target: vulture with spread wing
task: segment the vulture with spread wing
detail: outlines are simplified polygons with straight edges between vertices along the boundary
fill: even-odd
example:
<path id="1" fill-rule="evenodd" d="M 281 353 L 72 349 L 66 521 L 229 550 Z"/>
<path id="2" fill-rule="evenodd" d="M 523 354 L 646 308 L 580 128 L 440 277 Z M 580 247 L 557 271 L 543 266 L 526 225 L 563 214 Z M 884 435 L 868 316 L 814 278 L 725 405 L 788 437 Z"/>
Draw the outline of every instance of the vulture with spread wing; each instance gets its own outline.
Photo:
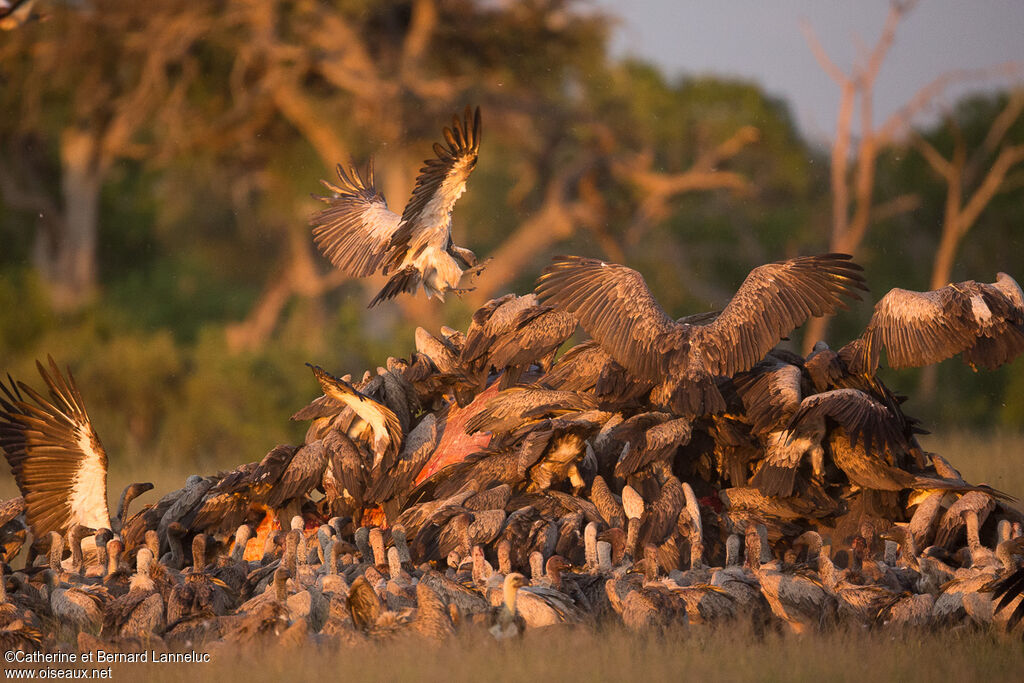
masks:
<path id="1" fill-rule="evenodd" d="M 39 539 L 51 532 L 64 533 L 77 524 L 95 529 L 112 527 L 107 502 L 107 456 L 90 421 L 82 398 L 70 370 L 65 378 L 53 359 L 49 357 L 49 369 L 37 362 L 37 369 L 49 391 L 48 398 L 24 383 L 10 380 L 11 388 L 4 387 L 5 398 L 0 396 L 0 444 L 24 498 L 26 515 L 34 536 Z"/>
<path id="2" fill-rule="evenodd" d="M 333 265 L 352 277 L 367 277 L 379 271 L 392 277 L 371 302 L 370 306 L 403 293 L 415 293 L 421 284 L 428 296 L 443 300 L 446 292 L 464 293 L 458 286 L 464 275 L 479 272 L 474 252 L 452 244 L 451 215 L 455 203 L 465 191 L 467 180 L 477 162 L 481 133 L 480 110 L 467 107 L 463 121 L 454 116 L 453 126 L 443 130 L 446 145 L 434 143 L 435 158 L 428 159 L 420 170 L 412 195 L 400 216 L 389 209 L 384 197 L 374 186 L 372 165 L 364 178 L 353 168 L 348 171 L 338 165 L 339 186 L 323 181 L 332 195 L 318 198 L 329 206 L 310 218 L 315 243 Z"/>
<path id="3" fill-rule="evenodd" d="M 312 370 L 326 396 L 350 408 L 360 420 L 366 424 L 372 434 L 372 443 L 374 454 L 372 467 L 375 471 L 380 466 L 386 471 L 393 466 L 401 448 L 404 434 L 399 417 L 390 408 L 359 391 L 341 378 L 335 377 L 318 366 L 306 363 Z"/>
<path id="4" fill-rule="evenodd" d="M 543 302 L 573 314 L 588 333 L 621 365 L 639 380 L 656 384 L 651 399 L 686 417 L 724 411 L 726 405 L 713 379 L 750 369 L 787 334 L 813 316 L 831 315 L 845 305 L 843 298 L 860 299 L 857 290 L 867 290 L 860 267 L 846 254 L 824 254 L 771 263 L 754 269 L 724 310 L 714 319 L 678 321 L 669 317 L 652 295 L 640 273 L 630 268 L 593 259 L 571 256 L 557 256 L 540 277 L 535 291 Z"/>
<path id="5" fill-rule="evenodd" d="M 872 374 L 878 369 L 881 347 L 886 349 L 888 366 L 896 369 L 929 365 L 960 354 L 964 362 L 974 368 L 994 369 L 1012 360 L 1024 350 L 1024 294 L 1016 281 L 1006 273 L 999 272 L 995 283 L 988 284 L 971 281 L 950 284 L 936 290 L 919 292 L 897 288 L 892 289 L 876 304 L 871 320 L 862 335 L 838 351 L 853 372 Z"/>

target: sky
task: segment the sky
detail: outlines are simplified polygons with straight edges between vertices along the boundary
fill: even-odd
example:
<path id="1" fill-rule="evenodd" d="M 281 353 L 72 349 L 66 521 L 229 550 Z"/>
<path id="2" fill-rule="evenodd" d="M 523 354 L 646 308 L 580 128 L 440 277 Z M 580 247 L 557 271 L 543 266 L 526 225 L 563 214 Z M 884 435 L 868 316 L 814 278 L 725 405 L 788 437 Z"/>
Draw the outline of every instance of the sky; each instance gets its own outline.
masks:
<path id="1" fill-rule="evenodd" d="M 805 138 L 823 144 L 834 134 L 840 90 L 817 63 L 800 28 L 804 20 L 811 26 L 833 61 L 847 73 L 857 57 L 875 44 L 884 24 L 889 4 L 886 0 L 617 0 L 594 0 L 594 4 L 622 19 L 611 45 L 616 56 L 633 55 L 658 65 L 670 76 L 708 74 L 733 76 L 759 83 L 770 95 L 784 99 L 789 105 Z M 875 120 L 879 122 L 899 108 L 922 87 L 949 70 L 981 68 L 1017 60 L 1024 69 L 1024 0 L 923 0 L 904 19 L 876 83 Z M 959 96 L 973 90 L 1005 86 L 1014 81 L 1005 77 L 954 86 L 915 122 L 933 120 Z M 1024 82 L 1023 70 L 1015 82 Z"/>

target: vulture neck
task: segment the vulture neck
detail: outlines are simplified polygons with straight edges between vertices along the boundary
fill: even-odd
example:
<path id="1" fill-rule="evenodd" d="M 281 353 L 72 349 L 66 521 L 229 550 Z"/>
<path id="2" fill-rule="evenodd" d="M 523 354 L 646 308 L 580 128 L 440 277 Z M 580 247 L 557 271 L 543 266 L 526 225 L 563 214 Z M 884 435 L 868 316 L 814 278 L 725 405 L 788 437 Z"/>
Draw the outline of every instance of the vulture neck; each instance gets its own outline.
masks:
<path id="1" fill-rule="evenodd" d="M 504 605 L 509 614 L 516 615 L 517 603 L 516 605 L 518 587 L 511 582 L 507 581 L 503 584 Z"/>

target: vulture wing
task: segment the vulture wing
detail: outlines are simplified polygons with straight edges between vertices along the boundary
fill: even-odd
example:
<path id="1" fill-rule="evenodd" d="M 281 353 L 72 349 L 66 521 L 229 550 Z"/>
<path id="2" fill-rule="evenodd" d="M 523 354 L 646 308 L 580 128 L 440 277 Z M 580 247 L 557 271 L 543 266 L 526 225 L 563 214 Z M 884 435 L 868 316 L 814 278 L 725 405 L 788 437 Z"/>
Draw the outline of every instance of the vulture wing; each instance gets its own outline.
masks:
<path id="1" fill-rule="evenodd" d="M 728 376 L 749 369 L 762 359 L 780 340 L 811 317 L 830 315 L 847 306 L 842 297 L 859 300 L 858 290 L 867 290 L 861 267 L 852 261 L 849 255 L 832 253 L 823 255 L 799 257 L 761 266 L 751 271 L 735 295 L 719 316 L 712 323 L 690 327 L 693 343 L 701 349 L 707 368 L 711 375 Z"/>
<path id="2" fill-rule="evenodd" d="M 445 128 L 443 132 L 446 145 L 435 143 L 433 149 L 436 156 L 425 161 L 425 165 L 420 169 L 411 198 L 405 207 L 398 227 L 391 239 L 387 262 L 389 268 L 397 267 L 403 260 L 406 253 L 421 231 L 427 231 L 429 242 L 434 236 L 433 231 L 443 229 L 443 239 L 440 245 L 446 248 L 451 241 L 450 228 L 450 215 L 456 202 L 465 190 L 467 179 L 476 165 L 481 135 L 481 123 L 479 106 L 473 111 L 467 106 L 463 119 L 454 116 L 452 128 Z"/>
<path id="3" fill-rule="evenodd" d="M 37 539 L 52 531 L 63 533 L 75 523 L 95 528 L 111 528 L 106 496 L 107 456 L 90 421 L 82 398 L 69 370 L 66 379 L 53 359 L 49 357 L 49 370 L 37 362 L 38 371 L 49 390 L 49 399 L 20 381 L 9 393 L 0 416 L 0 441 L 25 500 L 27 519 Z M 31 398 L 34 404 L 20 400 L 22 394 Z"/>
<path id="4" fill-rule="evenodd" d="M 860 390 L 846 388 L 815 394 L 804 399 L 790 420 L 790 431 L 796 432 L 801 421 L 830 418 L 844 428 L 852 445 L 856 446 L 862 439 L 865 450 L 871 453 L 873 449 L 906 450 L 908 446 L 901 430 L 901 423 L 888 408 Z"/>
<path id="5" fill-rule="evenodd" d="M 951 357 L 970 347 L 974 341 L 974 326 L 970 300 L 951 285 L 936 290 L 919 292 L 897 288 L 890 290 L 876 305 L 871 319 L 863 335 L 850 346 L 852 353 L 844 347 L 839 354 L 847 358 L 853 371 L 873 374 L 878 366 L 881 347 L 886 347 L 888 366 L 898 369 L 932 364 Z"/>
<path id="6" fill-rule="evenodd" d="M 326 396 L 335 399 L 348 407 L 371 427 L 374 437 L 375 463 L 377 458 L 381 458 L 380 463 L 386 470 L 391 468 L 401 446 L 404 435 L 399 418 L 390 408 L 355 389 L 352 385 L 339 378 L 333 376 L 318 366 L 306 363 L 312 370 Z"/>
<path id="7" fill-rule="evenodd" d="M 542 274 L 537 283 L 536 292 L 544 302 L 574 315 L 586 331 L 620 364 L 636 376 L 652 382 L 662 381 L 667 367 L 666 352 L 680 342 L 677 323 L 667 315 L 652 295 L 640 273 L 628 267 L 595 259 L 572 256 L 557 256 Z"/>
<path id="8" fill-rule="evenodd" d="M 332 195 L 325 197 L 315 197 L 329 205 L 310 218 L 315 244 L 333 265 L 352 277 L 366 277 L 379 270 L 392 238 L 400 222 L 400 217 L 388 209 L 383 195 L 374 188 L 372 165 L 368 170 L 365 180 L 353 167 L 347 172 L 339 165 L 336 170 L 341 184 L 337 185 L 322 181 Z"/>

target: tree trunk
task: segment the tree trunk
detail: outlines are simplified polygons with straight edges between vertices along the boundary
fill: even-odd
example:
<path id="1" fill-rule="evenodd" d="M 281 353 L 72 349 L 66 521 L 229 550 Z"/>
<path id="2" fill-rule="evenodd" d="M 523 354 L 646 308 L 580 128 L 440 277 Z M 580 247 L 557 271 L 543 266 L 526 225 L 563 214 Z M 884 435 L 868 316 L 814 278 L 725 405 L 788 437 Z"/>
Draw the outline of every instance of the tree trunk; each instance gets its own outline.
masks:
<path id="1" fill-rule="evenodd" d="M 945 286 L 950 283 L 954 264 L 959 245 L 962 235 L 958 227 L 952 222 L 956 219 L 947 216 L 939 247 L 935 255 L 929 289 L 934 290 Z M 917 394 L 920 401 L 929 405 L 936 394 L 938 365 L 933 364 L 923 368 Z"/>
<path id="2" fill-rule="evenodd" d="M 934 290 L 949 284 L 960 240 L 960 236 L 956 229 L 946 229 L 943 233 L 933 264 L 932 274 L 929 289 Z"/>
<path id="3" fill-rule="evenodd" d="M 34 254 L 36 265 L 48 286 L 52 305 L 59 310 L 75 310 L 89 303 L 96 294 L 97 284 L 97 236 L 102 175 L 96 166 L 96 139 L 85 132 L 69 129 L 62 137 L 61 151 L 63 210 L 63 220 L 55 222 L 53 231 L 39 230 Z"/>

